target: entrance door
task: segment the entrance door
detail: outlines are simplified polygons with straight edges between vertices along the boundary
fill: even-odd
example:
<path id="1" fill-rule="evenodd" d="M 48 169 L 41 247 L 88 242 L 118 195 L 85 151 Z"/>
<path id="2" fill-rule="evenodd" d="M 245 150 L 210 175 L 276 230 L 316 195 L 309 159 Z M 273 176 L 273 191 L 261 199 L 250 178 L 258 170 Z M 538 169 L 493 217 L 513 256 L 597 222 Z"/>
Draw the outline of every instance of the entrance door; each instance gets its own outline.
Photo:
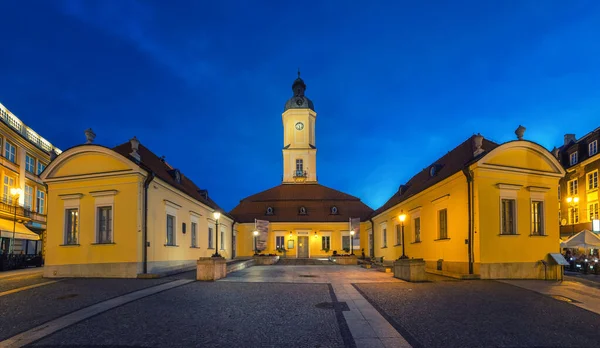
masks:
<path id="1" fill-rule="evenodd" d="M 298 236 L 298 258 L 308 258 L 309 256 L 308 247 L 309 238 L 306 236 Z"/>

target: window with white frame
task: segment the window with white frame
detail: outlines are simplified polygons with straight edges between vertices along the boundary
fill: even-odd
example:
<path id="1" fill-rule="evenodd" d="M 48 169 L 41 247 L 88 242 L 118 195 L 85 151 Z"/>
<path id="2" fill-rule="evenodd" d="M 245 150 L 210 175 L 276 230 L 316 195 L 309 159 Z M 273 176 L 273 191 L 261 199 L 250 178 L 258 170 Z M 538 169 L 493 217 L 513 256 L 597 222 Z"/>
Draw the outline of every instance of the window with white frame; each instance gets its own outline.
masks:
<path id="1" fill-rule="evenodd" d="M 38 160 L 37 167 L 37 175 L 40 175 L 46 167 L 47 166 Z"/>
<path id="2" fill-rule="evenodd" d="M 65 222 L 64 227 L 65 225 L 64 245 L 77 245 L 78 243 L 79 222 L 79 218 L 78 214 L 79 210 L 78 208 L 69 208 L 65 210 Z"/>
<path id="3" fill-rule="evenodd" d="M 414 242 L 416 243 L 421 242 L 421 232 L 420 217 L 418 217 L 413 220 L 414 236 Z"/>
<path id="4" fill-rule="evenodd" d="M 329 236 L 322 236 L 322 250 L 330 250 L 331 246 L 331 237 Z"/>
<path id="5" fill-rule="evenodd" d="M 13 200 L 13 198 L 10 192 L 10 188 L 14 187 L 15 180 L 13 177 L 5 176 L 4 175 L 3 188 L 3 196 L 2 201 L 5 203 L 12 204 Z"/>
<path id="6" fill-rule="evenodd" d="M 303 176 L 303 159 L 296 159 L 296 176 Z"/>
<path id="7" fill-rule="evenodd" d="M 598 170 L 596 170 L 592 172 L 587 174 L 588 190 L 598 189 Z"/>
<path id="8" fill-rule="evenodd" d="M 531 201 L 531 224 L 532 222 L 531 233 L 533 235 L 544 235 L 543 222 L 543 215 L 544 217 L 543 202 L 541 201 Z"/>
<path id="9" fill-rule="evenodd" d="M 439 239 L 448 239 L 448 234 L 447 213 L 447 209 L 442 209 L 438 211 L 438 229 Z"/>
<path id="10" fill-rule="evenodd" d="M 568 181 L 568 194 L 569 196 L 573 196 L 578 194 L 578 179 L 576 179 Z"/>
<path id="11" fill-rule="evenodd" d="M 28 154 L 26 154 L 25 165 L 25 170 L 33 174 L 35 173 L 35 158 L 31 156 Z"/>
<path id="12" fill-rule="evenodd" d="M 574 224 L 579 223 L 579 214 L 578 207 L 572 207 L 570 208 L 569 209 L 569 224 Z"/>
<path id="13" fill-rule="evenodd" d="M 400 245 L 402 244 L 401 233 L 401 226 L 400 224 L 396 224 L 395 226 L 396 238 L 396 245 Z"/>
<path id="14" fill-rule="evenodd" d="M 285 236 L 276 236 L 276 249 L 285 249 Z"/>
<path id="15" fill-rule="evenodd" d="M 5 144 L 5 158 L 14 163 L 16 163 L 16 147 L 12 144 L 10 142 L 6 141 Z"/>
<path id="16" fill-rule="evenodd" d="M 512 235 L 516 234 L 516 199 L 510 199 L 502 198 L 501 201 L 501 234 L 506 235 Z"/>
<path id="17" fill-rule="evenodd" d="M 386 225 L 382 225 L 381 227 L 380 225 L 381 231 L 382 248 L 383 247 L 387 247 L 387 229 Z"/>
<path id="18" fill-rule="evenodd" d="M 191 223 L 191 247 L 195 248 L 198 246 L 197 243 L 197 222 L 193 221 Z"/>
<path id="19" fill-rule="evenodd" d="M 176 219 L 174 215 L 168 214 L 166 216 L 166 244 L 164 245 L 171 246 L 175 246 L 176 240 L 175 241 L 176 235 Z"/>
<path id="20" fill-rule="evenodd" d="M 37 192 L 36 204 L 37 212 L 41 214 L 45 214 L 45 192 L 41 190 L 38 189 Z"/>
<path id="21" fill-rule="evenodd" d="M 213 242 L 213 229 L 214 228 L 210 227 L 208 229 L 208 249 L 214 249 Z"/>
<path id="22" fill-rule="evenodd" d="M 588 154 L 590 157 L 596 154 L 598 151 L 597 146 L 598 148 L 597 142 L 598 144 L 597 140 L 595 140 L 588 144 Z"/>
<path id="23" fill-rule="evenodd" d="M 350 250 L 350 235 L 343 235 L 342 238 L 342 250 Z"/>
<path id="24" fill-rule="evenodd" d="M 97 215 L 97 243 L 102 244 L 108 244 L 113 242 L 113 227 L 112 210 L 112 206 L 99 206 L 96 213 Z"/>
<path id="25" fill-rule="evenodd" d="M 578 153 L 576 152 L 574 152 L 569 155 L 570 161 L 570 165 L 573 165 L 577 163 L 578 159 Z"/>
<path id="26" fill-rule="evenodd" d="M 589 203 L 588 206 L 589 221 L 591 222 L 591 221 L 599 219 L 599 203 L 597 202 L 593 202 L 595 203 Z"/>
<path id="27" fill-rule="evenodd" d="M 32 210 L 32 206 L 33 202 L 34 191 L 33 187 L 29 186 L 30 185 L 25 185 L 24 196 L 24 207 L 28 209 Z"/>
<path id="28" fill-rule="evenodd" d="M 220 250 L 225 250 L 225 238 L 226 232 L 224 228 L 221 228 L 219 232 L 220 234 L 220 241 L 219 239 L 220 246 Z"/>

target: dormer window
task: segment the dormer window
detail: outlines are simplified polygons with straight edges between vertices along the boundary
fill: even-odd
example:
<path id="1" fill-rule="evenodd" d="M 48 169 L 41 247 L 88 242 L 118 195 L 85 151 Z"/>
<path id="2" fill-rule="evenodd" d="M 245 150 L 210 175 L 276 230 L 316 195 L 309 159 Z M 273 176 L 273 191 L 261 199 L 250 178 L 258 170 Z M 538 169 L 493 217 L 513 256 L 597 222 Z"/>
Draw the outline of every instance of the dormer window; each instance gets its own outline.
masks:
<path id="1" fill-rule="evenodd" d="M 338 214 L 338 208 L 336 206 L 332 206 L 331 209 L 331 214 L 335 215 Z"/>
<path id="2" fill-rule="evenodd" d="M 576 152 L 574 152 L 569 155 L 570 161 L 570 165 L 575 165 L 578 161 L 578 153 Z"/>
<path id="3" fill-rule="evenodd" d="M 266 215 L 273 215 L 273 208 L 269 206 L 268 208 L 267 206 Z"/>
<path id="4" fill-rule="evenodd" d="M 597 146 L 598 148 L 598 142 L 596 139 L 588 144 L 588 152 L 590 157 L 596 154 L 598 151 Z"/>
<path id="5" fill-rule="evenodd" d="M 432 165 L 429 171 L 430 178 L 431 177 L 432 177 L 436 175 L 438 171 L 437 165 Z"/>
<path id="6" fill-rule="evenodd" d="M 301 208 L 300 206 L 299 213 L 301 215 L 306 215 L 307 213 L 307 211 L 305 207 L 303 205 Z"/>
<path id="7" fill-rule="evenodd" d="M 176 182 L 180 184 L 181 182 L 181 175 L 179 171 L 180 170 L 175 170 L 175 178 Z"/>

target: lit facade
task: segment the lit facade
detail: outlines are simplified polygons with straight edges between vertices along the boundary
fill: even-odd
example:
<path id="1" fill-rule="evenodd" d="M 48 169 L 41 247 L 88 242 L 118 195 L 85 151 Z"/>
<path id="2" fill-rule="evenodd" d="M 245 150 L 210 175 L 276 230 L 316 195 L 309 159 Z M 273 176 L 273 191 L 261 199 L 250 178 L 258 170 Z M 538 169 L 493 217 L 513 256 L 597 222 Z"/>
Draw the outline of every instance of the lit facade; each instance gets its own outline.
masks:
<path id="1" fill-rule="evenodd" d="M 0 103 L 0 145 L 1 151 L 0 164 L 0 175 L 2 186 L 0 205 L 0 254 L 37 255 L 43 251 L 43 243 L 46 227 L 47 201 L 47 190 L 39 176 L 50 162 L 53 157 L 62 152 L 25 124 L 4 106 Z"/>
<path id="2" fill-rule="evenodd" d="M 55 159 L 41 176 L 49 188 L 48 203 L 52 210 L 48 216 L 47 251 L 44 277 L 120 277 L 129 278 L 169 273 L 195 267 L 197 258 L 212 256 L 218 248 L 219 255 L 229 259 L 235 255 L 232 231 L 233 220 L 226 214 L 222 214 L 217 222 L 213 213 L 222 211 L 208 195 L 208 191 L 199 188 L 181 172 L 143 146 L 135 139 L 111 149 L 90 143 L 94 133 L 87 130 L 88 143 L 68 149 Z"/>
<path id="3" fill-rule="evenodd" d="M 525 140 L 512 141 L 499 145 L 484 139 L 480 136 L 473 136 L 421 172 L 417 174 L 381 207 L 373 215 L 374 255 L 390 261 L 397 259 L 402 255 L 402 243 L 408 258 L 424 258 L 428 272 L 461 277 L 492 279 L 512 278 L 555 279 L 560 276 L 559 269 L 549 258 L 549 253 L 559 252 L 559 227 L 555 220 L 558 213 L 558 184 L 565 173 L 559 162 L 543 147 Z M 402 224 L 399 220 L 400 214 L 405 214 L 404 231 L 404 242 L 402 238 Z M 546 269 L 542 260 L 547 263 Z"/>

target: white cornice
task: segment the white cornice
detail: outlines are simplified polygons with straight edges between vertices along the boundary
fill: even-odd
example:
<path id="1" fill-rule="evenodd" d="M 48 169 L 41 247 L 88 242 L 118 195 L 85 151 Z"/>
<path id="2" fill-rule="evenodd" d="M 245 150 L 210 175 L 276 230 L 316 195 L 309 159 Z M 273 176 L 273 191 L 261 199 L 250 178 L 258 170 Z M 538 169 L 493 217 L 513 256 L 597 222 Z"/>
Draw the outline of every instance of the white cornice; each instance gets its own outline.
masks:
<path id="1" fill-rule="evenodd" d="M 512 190 L 516 191 L 520 190 L 523 186 L 524 185 L 510 184 L 502 183 L 498 183 L 496 184 L 497 188 L 498 188 L 502 190 Z"/>
<path id="2" fill-rule="evenodd" d="M 109 196 L 113 196 L 115 195 L 120 191 L 116 190 L 104 190 L 100 191 L 93 191 L 89 192 L 91 196 L 96 197 Z"/>
<path id="3" fill-rule="evenodd" d="M 73 194 L 67 194 L 59 195 L 59 197 L 63 200 L 69 200 L 80 199 L 85 195 L 81 193 L 75 193 Z"/>

